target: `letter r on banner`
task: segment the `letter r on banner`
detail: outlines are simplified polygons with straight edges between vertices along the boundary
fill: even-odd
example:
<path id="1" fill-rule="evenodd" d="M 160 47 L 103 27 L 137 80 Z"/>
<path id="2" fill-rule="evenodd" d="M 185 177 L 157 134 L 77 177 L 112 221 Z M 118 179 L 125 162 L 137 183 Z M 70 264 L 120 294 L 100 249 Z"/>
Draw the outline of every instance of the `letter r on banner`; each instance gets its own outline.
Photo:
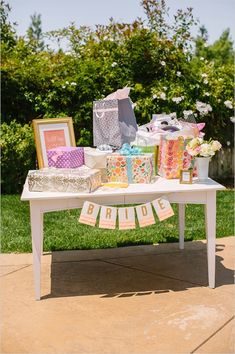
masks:
<path id="1" fill-rule="evenodd" d="M 100 218 L 99 225 L 100 228 L 115 229 L 116 225 L 117 208 L 113 207 L 101 206 Z"/>
<path id="2" fill-rule="evenodd" d="M 100 207 L 99 205 L 91 202 L 85 201 L 81 212 L 80 217 L 78 221 L 81 223 L 86 224 L 91 226 L 95 226 L 97 217 Z"/>
<path id="3" fill-rule="evenodd" d="M 169 201 L 166 196 L 162 196 L 161 198 L 157 198 L 156 200 L 152 201 L 153 206 L 154 206 L 156 213 L 160 221 L 164 220 L 174 215 L 174 212 L 171 206 Z"/>

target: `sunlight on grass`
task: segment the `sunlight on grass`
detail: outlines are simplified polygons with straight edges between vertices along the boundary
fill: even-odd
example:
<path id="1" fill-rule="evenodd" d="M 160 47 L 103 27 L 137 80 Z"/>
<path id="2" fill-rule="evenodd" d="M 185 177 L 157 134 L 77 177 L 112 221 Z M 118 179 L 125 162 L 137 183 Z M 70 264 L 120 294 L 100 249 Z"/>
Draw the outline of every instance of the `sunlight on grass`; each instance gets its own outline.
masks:
<path id="1" fill-rule="evenodd" d="M 79 209 L 48 213 L 44 215 L 44 251 L 62 250 L 83 249 L 109 248 L 136 245 L 152 244 L 166 242 L 178 242 L 178 213 L 176 205 L 172 205 L 176 215 L 160 223 L 155 215 L 156 224 L 148 227 L 122 231 L 118 230 L 106 230 L 77 223 L 80 213 Z M 30 220 L 29 213 L 29 204 L 26 202 L 21 202 L 19 195 L 2 195 L 2 227 L 1 248 L 2 252 L 31 252 Z M 217 228 L 216 233 L 218 237 L 230 236 L 234 234 L 234 194 L 233 190 L 228 190 L 224 191 L 219 191 L 217 195 Z M 201 205 L 186 205 L 186 214 L 185 240 L 194 240 L 205 239 L 204 214 L 204 207 Z"/>

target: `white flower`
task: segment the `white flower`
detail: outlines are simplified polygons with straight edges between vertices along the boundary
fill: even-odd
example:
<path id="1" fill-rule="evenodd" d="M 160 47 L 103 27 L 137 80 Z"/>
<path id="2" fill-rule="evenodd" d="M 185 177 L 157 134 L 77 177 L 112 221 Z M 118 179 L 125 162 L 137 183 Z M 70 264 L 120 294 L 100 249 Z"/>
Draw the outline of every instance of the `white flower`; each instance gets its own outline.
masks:
<path id="1" fill-rule="evenodd" d="M 224 103 L 227 108 L 232 109 L 233 109 L 232 101 L 228 100 L 227 99 Z"/>
<path id="2" fill-rule="evenodd" d="M 69 81 L 64 82 L 68 85 L 69 85 Z"/>
<path id="3" fill-rule="evenodd" d="M 215 153 L 215 151 L 213 151 L 212 147 L 213 146 L 207 143 L 203 143 L 202 145 L 201 143 L 200 150 L 200 156 L 204 157 L 213 156 Z"/>
<path id="4" fill-rule="evenodd" d="M 157 97 L 156 93 L 155 95 L 154 93 L 152 96 L 153 99 L 156 99 Z"/>
<path id="5" fill-rule="evenodd" d="M 205 91 L 205 96 L 210 96 L 210 93 L 206 92 Z"/>
<path id="6" fill-rule="evenodd" d="M 204 57 L 200 57 L 200 60 L 203 61 L 204 59 Z"/>
<path id="7" fill-rule="evenodd" d="M 66 86 L 64 85 L 62 86 L 63 90 Z"/>
<path id="8" fill-rule="evenodd" d="M 167 89 L 168 88 L 164 86 L 163 88 L 166 92 Z"/>
<path id="9" fill-rule="evenodd" d="M 160 97 L 162 100 L 166 100 L 166 94 L 163 92 L 160 93 Z"/>
<path id="10" fill-rule="evenodd" d="M 230 141 L 227 141 L 227 146 L 230 146 L 231 145 Z"/>
<path id="11" fill-rule="evenodd" d="M 185 118 L 190 117 L 188 116 L 193 115 L 193 111 L 191 110 L 184 110 L 183 113 Z"/>
<path id="12" fill-rule="evenodd" d="M 198 101 L 196 101 L 196 109 L 201 113 L 199 114 L 203 116 L 206 115 L 210 112 L 212 111 L 212 107 L 208 104 Z"/>
<path id="13" fill-rule="evenodd" d="M 164 66 L 166 65 L 165 61 L 160 61 L 160 63 L 163 67 Z"/>
<path id="14" fill-rule="evenodd" d="M 208 75 L 205 73 L 203 73 L 201 74 L 202 78 L 206 78 Z"/>
<path id="15" fill-rule="evenodd" d="M 111 65 L 111 67 L 115 67 L 117 64 L 117 62 L 113 62 Z"/>
<path id="16" fill-rule="evenodd" d="M 178 70 L 176 74 L 179 78 L 181 76 L 181 72 L 179 71 Z"/>
<path id="17" fill-rule="evenodd" d="M 184 96 L 179 96 L 181 97 L 173 97 L 172 100 L 174 102 L 177 104 L 181 102 L 184 98 Z"/>
<path id="18" fill-rule="evenodd" d="M 206 79 L 204 80 L 203 81 L 204 84 L 208 84 L 208 80 Z"/>
<path id="19" fill-rule="evenodd" d="M 214 152 L 220 150 L 222 146 L 219 141 L 215 140 L 214 140 L 211 145 L 211 147 Z"/>
<path id="20" fill-rule="evenodd" d="M 72 86 L 76 86 L 78 84 L 75 82 L 71 82 L 70 86 L 71 85 Z"/>
<path id="21" fill-rule="evenodd" d="M 233 123 L 235 123 L 235 117 L 230 117 L 230 121 Z"/>

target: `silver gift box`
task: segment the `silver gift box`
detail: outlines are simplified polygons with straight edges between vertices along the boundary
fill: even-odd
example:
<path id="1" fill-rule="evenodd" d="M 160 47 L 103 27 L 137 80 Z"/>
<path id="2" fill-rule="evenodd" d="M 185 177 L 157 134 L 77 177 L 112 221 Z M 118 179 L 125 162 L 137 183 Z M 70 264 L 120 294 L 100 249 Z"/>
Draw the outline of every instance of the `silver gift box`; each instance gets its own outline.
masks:
<path id="1" fill-rule="evenodd" d="M 34 192 L 69 192 L 73 193 L 80 192 L 86 192 L 90 193 L 96 189 L 101 185 L 101 172 L 95 169 L 91 169 L 85 166 L 80 167 L 72 169 L 67 169 L 45 168 L 38 170 L 28 172 L 28 179 L 29 191 Z"/>

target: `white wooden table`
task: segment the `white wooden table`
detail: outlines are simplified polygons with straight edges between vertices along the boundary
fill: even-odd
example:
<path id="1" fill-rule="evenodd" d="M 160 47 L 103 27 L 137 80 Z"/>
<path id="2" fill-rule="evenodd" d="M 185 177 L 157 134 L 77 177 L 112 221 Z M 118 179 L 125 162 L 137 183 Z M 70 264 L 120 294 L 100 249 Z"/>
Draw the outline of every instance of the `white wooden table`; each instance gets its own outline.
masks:
<path id="1" fill-rule="evenodd" d="M 41 256 L 43 249 L 43 214 L 47 212 L 71 209 L 82 208 L 84 201 L 92 201 L 98 204 L 105 205 L 138 204 L 150 202 L 159 197 L 166 195 L 171 203 L 177 203 L 179 208 L 179 248 L 183 250 L 184 246 L 185 210 L 185 204 L 205 204 L 205 213 L 207 244 L 208 275 L 209 287 L 215 288 L 215 250 L 216 228 L 216 190 L 225 190 L 225 187 L 210 179 L 203 183 L 196 180 L 191 185 L 184 184 L 180 184 L 178 179 L 167 180 L 158 176 L 156 182 L 152 184 L 133 184 L 126 188 L 100 188 L 92 193 L 33 192 L 29 192 L 27 179 L 21 197 L 21 201 L 30 201 L 30 214 L 34 272 L 36 300 L 40 300 L 41 280 Z"/>

